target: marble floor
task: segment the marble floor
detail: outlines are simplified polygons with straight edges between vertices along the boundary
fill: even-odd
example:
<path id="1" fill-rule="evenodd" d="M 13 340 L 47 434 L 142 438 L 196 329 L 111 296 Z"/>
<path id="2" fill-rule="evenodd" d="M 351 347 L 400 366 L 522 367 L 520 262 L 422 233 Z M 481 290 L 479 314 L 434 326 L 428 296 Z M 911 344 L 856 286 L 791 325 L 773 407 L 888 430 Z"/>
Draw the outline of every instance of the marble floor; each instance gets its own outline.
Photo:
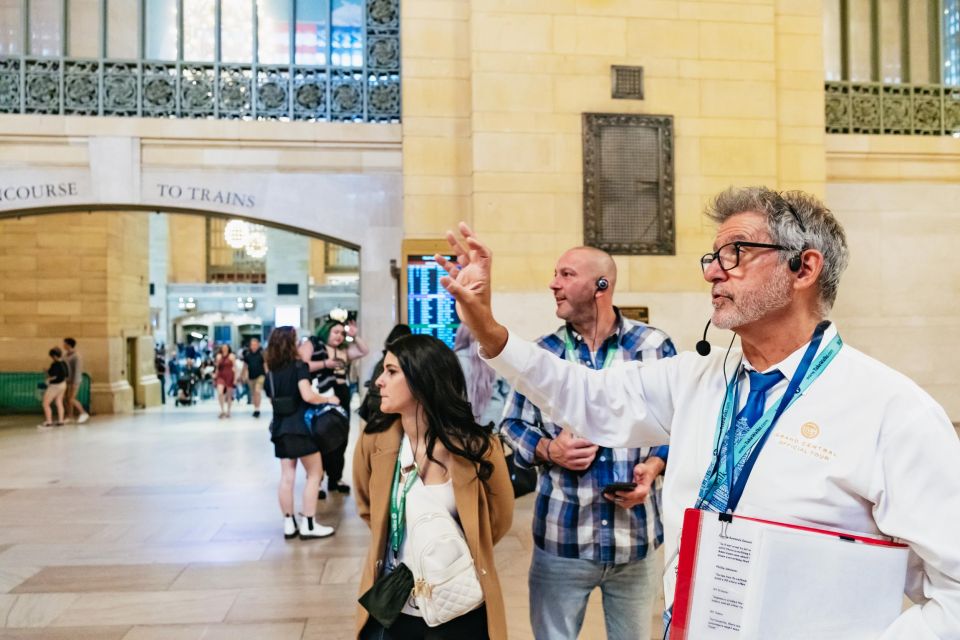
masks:
<path id="1" fill-rule="evenodd" d="M 319 503 L 318 521 L 338 527 L 334 537 L 307 542 L 283 540 L 275 492 L 279 470 L 268 439 L 266 418 L 253 419 L 246 405 L 239 406 L 231 420 L 219 420 L 213 402 L 179 409 L 168 406 L 121 417 L 96 417 L 86 424 L 39 432 L 36 417 L 0 416 L 0 639 L 87 640 L 341 640 L 352 635 L 359 567 L 368 545 L 368 532 L 349 497 L 335 496 Z M 528 620 L 526 575 L 531 552 L 531 498 L 519 500 L 512 531 L 496 548 L 498 569 L 504 588 L 511 639 L 532 639 Z M 605 638 L 598 592 L 592 599 L 581 639 Z"/>

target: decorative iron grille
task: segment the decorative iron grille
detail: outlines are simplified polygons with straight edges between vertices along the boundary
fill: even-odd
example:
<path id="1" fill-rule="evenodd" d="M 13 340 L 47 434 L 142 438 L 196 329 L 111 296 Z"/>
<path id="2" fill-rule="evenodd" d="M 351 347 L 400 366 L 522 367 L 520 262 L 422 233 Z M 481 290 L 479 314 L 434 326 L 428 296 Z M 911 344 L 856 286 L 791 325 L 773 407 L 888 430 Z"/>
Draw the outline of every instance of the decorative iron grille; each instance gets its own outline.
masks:
<path id="1" fill-rule="evenodd" d="M 587 114 L 583 116 L 584 169 L 584 243 L 615 254 L 642 255 L 675 255 L 674 167 L 673 116 L 622 114 Z"/>
<path id="2" fill-rule="evenodd" d="M 358 67 L 244 63 L 97 59 L 26 56 L 0 56 L 0 113 L 179 118 L 375 122 L 399 122 L 401 118 L 399 0 L 364 0 L 363 65 Z"/>
<path id="3" fill-rule="evenodd" d="M 643 67 L 637 66 L 631 66 L 613 65 L 611 68 L 611 81 L 612 85 L 611 96 L 614 99 L 631 99 L 640 100 L 644 99 L 643 78 Z"/>
<path id="4" fill-rule="evenodd" d="M 960 87 L 933 85 L 920 85 L 843 82 L 826 82 L 825 87 L 825 110 L 826 132 L 836 134 L 939 135 L 960 136 Z"/>

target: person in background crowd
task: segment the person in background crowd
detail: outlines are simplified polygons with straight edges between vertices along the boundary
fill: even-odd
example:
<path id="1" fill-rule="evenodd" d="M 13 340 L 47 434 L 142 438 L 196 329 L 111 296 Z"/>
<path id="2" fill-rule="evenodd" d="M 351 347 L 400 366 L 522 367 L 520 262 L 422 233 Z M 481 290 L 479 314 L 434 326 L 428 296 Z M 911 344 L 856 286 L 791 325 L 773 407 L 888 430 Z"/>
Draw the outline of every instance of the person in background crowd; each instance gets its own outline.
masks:
<path id="1" fill-rule="evenodd" d="M 454 349 L 465 375 L 468 397 L 474 412 L 475 419 L 482 425 L 493 424 L 498 426 L 510 389 L 505 380 L 497 375 L 495 371 L 480 358 L 475 339 L 466 324 L 461 324 L 455 335 Z"/>
<path id="2" fill-rule="evenodd" d="M 380 405 L 380 393 L 375 381 L 383 371 L 383 361 L 387 350 L 387 346 L 393 341 L 399 338 L 407 335 L 411 335 L 412 332 L 409 326 L 401 323 L 394 326 L 389 333 L 384 343 L 384 348 L 380 359 L 374 367 L 370 378 L 365 384 L 366 392 L 364 397 L 357 412 L 358 416 L 366 422 L 369 422 L 373 416 L 379 413 Z"/>
<path id="3" fill-rule="evenodd" d="M 62 351 L 54 346 L 48 353 L 52 361 L 47 371 L 46 387 L 43 395 L 42 404 L 45 420 L 40 426 L 42 428 L 59 427 L 63 425 L 64 413 L 63 398 L 66 390 L 68 375 L 68 367 L 62 360 Z M 57 421 L 53 423 L 51 405 L 55 403 L 57 412 Z"/>
<path id="4" fill-rule="evenodd" d="M 75 419 L 79 425 L 89 420 L 89 415 L 76 397 L 83 380 L 82 358 L 76 350 L 76 342 L 73 338 L 67 337 L 63 341 L 64 360 L 68 370 L 68 374 L 65 395 L 66 416 L 69 421 Z"/>
<path id="5" fill-rule="evenodd" d="M 170 381 L 169 387 L 167 394 L 171 396 L 175 396 L 177 392 L 178 384 L 180 373 L 180 366 L 178 362 L 178 355 L 176 350 L 171 350 L 168 356 L 167 365 L 168 374 Z"/>
<path id="6" fill-rule="evenodd" d="M 204 356 L 198 366 L 198 373 L 200 381 L 198 392 L 201 399 L 205 400 L 215 396 L 215 390 L 214 379 L 216 371 L 216 367 L 213 359 L 208 356 Z"/>
<path id="7" fill-rule="evenodd" d="M 236 359 L 229 344 L 222 343 L 218 349 L 215 360 L 216 373 L 215 382 L 218 402 L 221 410 L 219 418 L 230 418 L 230 413 L 233 400 L 233 392 L 235 384 L 235 363 Z"/>
<path id="8" fill-rule="evenodd" d="M 358 515 L 370 526 L 372 538 L 360 581 L 360 593 L 367 591 L 382 572 L 389 573 L 402 562 L 416 566 L 411 541 L 418 538 L 417 522 L 427 516 L 453 518 L 467 540 L 483 596 L 483 605 L 438 626 L 428 628 L 419 610 L 407 602 L 399 617 L 387 631 L 367 614 L 366 609 L 358 608 L 357 635 L 364 640 L 457 640 L 506 639 L 507 633 L 505 609 L 492 548 L 511 528 L 514 506 L 513 491 L 499 439 L 487 428 L 476 423 L 468 401 L 463 374 L 455 355 L 443 342 L 429 335 L 409 335 L 389 343 L 383 372 L 376 381 L 381 393 L 381 417 L 366 424 L 355 451 L 353 470 Z M 404 520 L 392 517 L 391 495 L 401 495 Z M 390 522 L 400 522 L 399 531 Z"/>
<path id="9" fill-rule="evenodd" d="M 537 640 L 574 640 L 579 635 L 591 592 L 600 587 L 607 637 L 611 640 L 650 639 L 652 607 L 658 571 L 655 550 L 663 541 L 659 490 L 653 482 L 664 472 L 669 448 L 601 448 L 544 418 L 538 407 L 520 393 L 513 393 L 500 429 L 515 450 L 515 463 L 522 468 L 537 467 L 539 477 L 533 524 L 534 553 L 529 574 L 530 621 Z M 558 358 L 592 369 L 603 369 L 621 361 L 652 361 L 677 354 L 671 339 L 662 331 L 624 318 L 612 302 L 617 280 L 617 265 L 608 253 L 591 247 L 576 247 L 559 256 L 550 286 L 555 301 L 557 317 L 565 321 L 557 330 L 538 339 L 538 345 Z M 637 484 L 632 490 L 606 491 L 605 486 L 623 482 Z M 476 345 L 470 345 L 477 362 L 490 367 L 480 359 Z"/>
<path id="10" fill-rule="evenodd" d="M 235 354 L 234 367 L 234 378 L 235 382 L 233 398 L 238 404 L 244 396 L 248 396 L 248 405 L 249 403 L 249 390 L 243 376 L 245 365 L 242 358 L 245 350 L 241 350 L 240 354 Z"/>
<path id="11" fill-rule="evenodd" d="M 160 383 L 161 397 L 162 404 L 165 404 L 166 400 L 166 377 L 167 367 L 164 355 L 165 347 L 161 344 L 156 346 L 155 351 L 155 357 L 154 361 L 156 374 Z"/>
<path id="12" fill-rule="evenodd" d="M 250 340 L 248 348 L 243 358 L 244 366 L 243 378 L 248 386 L 248 392 L 253 405 L 253 418 L 260 418 L 261 395 L 265 379 L 264 357 L 259 338 L 254 337 Z"/>
<path id="13" fill-rule="evenodd" d="M 277 327 L 271 332 L 265 358 L 269 373 L 266 385 L 267 394 L 274 402 L 274 413 L 270 427 L 271 438 L 274 444 L 275 455 L 281 462 L 281 478 L 278 490 L 279 504 L 284 517 L 283 535 L 288 539 L 298 536 L 303 540 L 331 536 L 335 528 L 315 523 L 316 497 L 323 472 L 322 462 L 317 444 L 308 431 L 304 419 L 304 411 L 308 405 L 338 402 L 336 398 L 325 398 L 312 390 L 308 368 L 298 353 L 296 331 L 291 326 Z M 294 517 L 294 487 L 298 460 L 305 470 L 306 480 L 302 500 L 301 519 L 299 525 Z M 279 398 L 293 399 L 295 405 L 291 414 L 278 415 Z"/>
<path id="14" fill-rule="evenodd" d="M 356 322 L 351 320 L 345 325 L 336 319 L 328 319 L 317 331 L 313 339 L 301 342 L 300 351 L 301 357 L 307 362 L 311 372 L 316 377 L 320 394 L 332 391 L 346 411 L 350 410 L 350 391 L 347 379 L 347 370 L 352 362 L 366 355 L 369 351 L 368 347 L 357 335 Z M 348 494 L 351 488 L 341 480 L 345 463 L 344 459 L 347 443 L 341 447 L 323 455 L 324 467 L 328 475 L 327 482 L 327 491 Z M 326 493 L 321 491 L 318 495 L 322 499 L 326 497 Z M 352 338 L 352 342 L 346 343 L 347 335 Z"/>

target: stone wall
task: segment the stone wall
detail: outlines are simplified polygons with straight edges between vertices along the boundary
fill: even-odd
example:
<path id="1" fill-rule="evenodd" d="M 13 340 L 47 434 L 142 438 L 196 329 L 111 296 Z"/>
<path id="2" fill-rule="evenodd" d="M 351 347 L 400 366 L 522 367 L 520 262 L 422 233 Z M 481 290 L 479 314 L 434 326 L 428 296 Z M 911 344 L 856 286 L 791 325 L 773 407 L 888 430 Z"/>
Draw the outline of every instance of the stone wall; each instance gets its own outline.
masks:
<path id="1" fill-rule="evenodd" d="M 792 0 L 762 0 L 748 3 L 633 0 L 405 0 L 404 5 L 404 214 L 407 237 L 436 238 L 462 219 L 470 221 L 495 250 L 495 294 L 508 324 L 531 328 L 555 322 L 533 323 L 522 300 L 535 304 L 545 297 L 556 258 L 564 249 L 583 243 L 582 155 L 581 120 L 583 112 L 666 114 L 674 116 L 675 146 L 677 254 L 669 257 L 617 257 L 619 276 L 617 301 L 651 305 L 651 321 L 669 331 L 683 348 L 691 348 L 710 310 L 697 259 L 712 245 L 713 229 L 700 214 L 709 197 L 730 185 L 764 184 L 781 188 L 803 188 L 822 195 L 825 185 L 821 3 Z M 611 99 L 611 65 L 639 65 L 645 69 L 645 100 Z"/>

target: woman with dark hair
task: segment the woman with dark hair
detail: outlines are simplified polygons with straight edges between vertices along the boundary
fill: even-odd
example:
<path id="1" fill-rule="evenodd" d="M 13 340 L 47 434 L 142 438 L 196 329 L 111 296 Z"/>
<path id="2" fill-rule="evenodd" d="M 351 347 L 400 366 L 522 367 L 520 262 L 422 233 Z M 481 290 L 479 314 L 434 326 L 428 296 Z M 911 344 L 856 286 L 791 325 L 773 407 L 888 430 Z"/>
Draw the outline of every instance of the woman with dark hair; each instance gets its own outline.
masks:
<path id="1" fill-rule="evenodd" d="M 221 410 L 219 418 L 229 418 L 233 399 L 235 380 L 235 369 L 236 357 L 232 352 L 230 345 L 226 343 L 221 343 L 216 354 L 214 363 L 216 368 L 215 383 L 218 401 Z"/>
<path id="2" fill-rule="evenodd" d="M 370 422 L 380 409 L 380 392 L 375 383 L 377 379 L 383 372 L 383 360 L 389 344 L 398 338 L 412 334 L 410 327 L 406 324 L 399 323 L 395 325 L 388 334 L 384 344 L 384 348 L 380 359 L 374 367 L 370 379 L 365 383 L 366 393 L 357 411 L 358 416 L 366 422 Z"/>
<path id="3" fill-rule="evenodd" d="M 369 351 L 368 347 L 357 335 L 356 321 L 351 320 L 346 323 L 333 319 L 328 319 L 317 331 L 313 339 L 303 341 L 300 347 L 300 355 L 308 365 L 311 373 L 318 380 L 318 392 L 323 393 L 332 392 L 338 399 L 341 406 L 349 413 L 350 409 L 350 386 L 347 378 L 350 365 L 355 360 L 367 355 Z M 350 487 L 341 481 L 345 464 L 344 460 L 347 442 L 342 447 L 323 454 L 323 463 L 328 475 L 327 482 L 327 490 L 346 494 L 350 492 Z M 326 498 L 326 492 L 319 491 L 317 496 L 321 499 Z M 352 342 L 346 343 L 347 336 L 352 337 Z"/>
<path id="4" fill-rule="evenodd" d="M 449 518 L 467 545 L 482 596 L 473 609 L 439 625 L 429 626 L 425 611 L 414 606 L 414 595 L 388 629 L 360 608 L 357 627 L 358 637 L 391 640 L 455 638 L 461 640 L 506 638 L 505 610 L 494 561 L 493 547 L 510 528 L 513 514 L 513 492 L 500 443 L 487 428 L 477 425 L 467 398 L 464 377 L 456 356 L 444 343 L 429 335 L 410 335 L 389 343 L 382 373 L 375 382 L 381 393 L 381 413 L 367 424 L 356 448 L 353 470 L 358 513 L 371 526 L 372 540 L 361 578 L 360 593 L 366 592 L 377 580 L 406 564 L 421 583 L 427 578 L 417 574 L 423 556 L 418 554 L 429 528 L 421 524 L 433 518 Z M 447 562 L 439 546 L 430 561 Z M 422 595 L 430 591 L 430 585 L 423 584 Z"/>
<path id="5" fill-rule="evenodd" d="M 323 471 L 323 467 L 318 446 L 308 431 L 304 418 L 304 412 L 309 406 L 326 402 L 336 404 L 338 399 L 322 397 L 312 389 L 308 368 L 298 353 L 296 331 L 291 327 L 285 326 L 274 329 L 270 336 L 264 358 L 268 373 L 264 391 L 273 403 L 274 413 L 270 426 L 271 438 L 275 447 L 275 455 L 281 461 L 281 478 L 278 493 L 280 506 L 284 516 L 284 536 L 288 539 L 298 535 L 302 539 L 326 537 L 334 533 L 334 528 L 315 523 L 316 497 Z M 298 460 L 306 472 L 306 485 L 303 493 L 301 519 L 298 525 L 294 517 L 294 487 Z"/>
<path id="6" fill-rule="evenodd" d="M 68 369 L 66 363 L 62 361 L 62 352 L 59 348 L 55 347 L 49 350 L 48 354 L 52 361 L 47 371 L 46 387 L 43 395 L 42 404 L 45 420 L 40 426 L 41 428 L 58 427 L 63 425 L 64 411 L 63 400 L 67 385 Z M 55 404 L 57 412 L 57 421 L 53 423 L 51 404 Z"/>

